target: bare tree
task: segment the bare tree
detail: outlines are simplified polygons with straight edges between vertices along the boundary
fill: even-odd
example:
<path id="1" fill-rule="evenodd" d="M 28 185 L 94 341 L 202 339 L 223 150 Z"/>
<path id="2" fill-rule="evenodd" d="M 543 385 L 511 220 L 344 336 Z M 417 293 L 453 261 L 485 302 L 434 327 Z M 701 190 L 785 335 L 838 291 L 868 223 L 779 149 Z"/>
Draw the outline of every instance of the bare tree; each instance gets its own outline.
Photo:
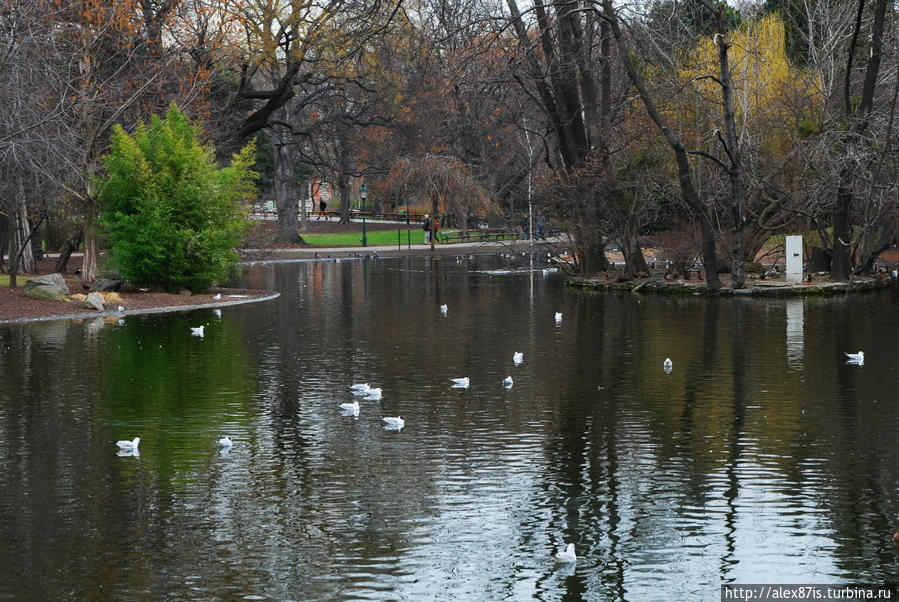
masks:
<path id="1" fill-rule="evenodd" d="M 470 168 L 454 157 L 427 153 L 419 155 L 406 156 L 395 162 L 390 171 L 387 185 L 423 202 L 429 202 L 431 206 L 431 215 L 436 216 L 442 213 L 453 212 L 465 213 L 482 209 L 495 210 L 495 203 L 477 179 L 472 177 Z M 430 250 L 434 250 L 434 240 L 432 236 Z"/>
<path id="2" fill-rule="evenodd" d="M 619 55 L 630 79 L 637 91 L 649 116 L 662 133 L 675 155 L 678 177 L 683 201 L 690 209 L 700 228 L 702 255 L 707 286 L 711 290 L 718 290 L 720 286 L 715 245 L 715 232 L 708 208 L 701 198 L 696 187 L 686 145 L 678 131 L 661 112 L 658 107 L 655 96 L 651 93 L 644 77 L 637 69 L 631 57 L 631 51 L 622 29 L 618 13 L 611 0 L 603 0 L 603 18 L 608 21 L 619 50 Z"/>

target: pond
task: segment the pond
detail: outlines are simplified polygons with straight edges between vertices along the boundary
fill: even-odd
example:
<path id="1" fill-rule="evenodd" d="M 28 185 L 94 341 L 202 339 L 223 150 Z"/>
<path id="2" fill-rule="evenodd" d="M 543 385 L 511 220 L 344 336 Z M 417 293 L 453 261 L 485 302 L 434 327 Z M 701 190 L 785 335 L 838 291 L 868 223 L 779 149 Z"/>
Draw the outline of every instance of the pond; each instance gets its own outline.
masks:
<path id="1" fill-rule="evenodd" d="M 528 257 L 494 255 L 258 264 L 246 266 L 240 285 L 281 291 L 275 301 L 221 309 L 128 317 L 124 323 L 60 321 L 0 327 L 0 598 L 407 600 L 586 600 L 717 599 L 722 583 L 896 583 L 899 571 L 892 534 L 899 526 L 899 385 L 892 334 L 899 331 L 896 291 L 803 300 L 716 299 L 597 294 L 573 290 Z M 555 563 L 551 554 L 573 541 L 579 560 L 569 565 Z M 354 382 L 383 389 L 380 401 L 352 395 Z M 139 453 L 119 452 L 115 441 L 140 436 Z M 847 364 L 844 351 L 865 350 L 864 365 Z M 403 430 L 385 429 L 384 416 L 404 416 Z M 358 417 L 338 407 L 359 400 Z M 470 388 L 452 387 L 457 377 L 470 377 Z M 234 439 L 230 449 L 216 444 L 224 434 Z M 205 337 L 192 336 L 190 328 L 201 324 Z"/>

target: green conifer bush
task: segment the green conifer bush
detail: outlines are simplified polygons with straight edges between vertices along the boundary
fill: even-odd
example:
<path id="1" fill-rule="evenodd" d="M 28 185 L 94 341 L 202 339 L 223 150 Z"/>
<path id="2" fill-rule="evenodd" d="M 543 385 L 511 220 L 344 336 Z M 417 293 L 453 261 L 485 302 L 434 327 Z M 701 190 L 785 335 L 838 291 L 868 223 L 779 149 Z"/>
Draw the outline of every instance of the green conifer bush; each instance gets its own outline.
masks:
<path id="1" fill-rule="evenodd" d="M 155 115 L 148 125 L 142 124 L 131 134 L 116 126 L 111 143 L 111 151 L 105 158 L 106 176 L 100 187 L 101 224 L 110 242 L 112 266 L 125 278 L 141 287 L 160 287 L 173 292 L 183 288 L 198 292 L 228 278 L 238 260 L 236 249 L 248 225 L 246 211 L 240 201 L 254 193 L 254 174 L 250 169 L 255 159 L 253 142 L 233 156 L 230 166 L 220 168 L 215 164 L 213 148 L 201 141 L 199 132 L 173 104 L 163 120 Z"/>

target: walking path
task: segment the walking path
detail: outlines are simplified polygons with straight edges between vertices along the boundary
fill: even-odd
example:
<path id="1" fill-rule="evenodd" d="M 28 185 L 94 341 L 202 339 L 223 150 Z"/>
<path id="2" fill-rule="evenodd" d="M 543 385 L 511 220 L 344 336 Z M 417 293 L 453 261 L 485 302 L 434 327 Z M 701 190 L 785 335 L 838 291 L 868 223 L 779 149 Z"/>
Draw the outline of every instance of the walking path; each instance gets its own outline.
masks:
<path id="1" fill-rule="evenodd" d="M 378 246 L 284 248 L 270 249 L 242 249 L 241 254 L 245 261 L 256 261 L 296 259 L 316 259 L 320 260 L 363 257 L 377 255 L 381 257 L 428 254 L 432 253 L 430 245 L 420 243 L 404 244 L 400 245 Z M 434 246 L 433 254 L 448 255 L 494 253 L 501 252 L 527 253 L 531 251 L 538 253 L 551 251 L 563 239 L 557 238 L 541 241 L 535 241 L 532 246 L 526 240 L 510 239 L 499 241 L 490 241 L 439 243 Z"/>

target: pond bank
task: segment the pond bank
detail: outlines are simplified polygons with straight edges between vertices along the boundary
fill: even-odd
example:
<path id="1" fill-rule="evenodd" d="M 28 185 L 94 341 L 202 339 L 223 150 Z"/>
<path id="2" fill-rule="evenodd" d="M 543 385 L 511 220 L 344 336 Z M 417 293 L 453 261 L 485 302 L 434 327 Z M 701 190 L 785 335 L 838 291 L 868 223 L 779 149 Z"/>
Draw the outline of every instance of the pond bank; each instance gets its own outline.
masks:
<path id="1" fill-rule="evenodd" d="M 736 290 L 724 285 L 717 291 L 709 291 L 703 281 L 667 280 L 659 277 L 620 282 L 607 279 L 585 278 L 570 278 L 567 282 L 569 287 L 606 292 L 621 292 L 650 294 L 736 297 L 779 297 L 836 295 L 884 289 L 892 285 L 892 279 L 886 276 L 881 278 L 853 277 L 850 282 L 837 282 L 817 280 L 800 283 L 787 283 L 784 279 L 756 280 L 747 281 L 746 288 Z"/>

